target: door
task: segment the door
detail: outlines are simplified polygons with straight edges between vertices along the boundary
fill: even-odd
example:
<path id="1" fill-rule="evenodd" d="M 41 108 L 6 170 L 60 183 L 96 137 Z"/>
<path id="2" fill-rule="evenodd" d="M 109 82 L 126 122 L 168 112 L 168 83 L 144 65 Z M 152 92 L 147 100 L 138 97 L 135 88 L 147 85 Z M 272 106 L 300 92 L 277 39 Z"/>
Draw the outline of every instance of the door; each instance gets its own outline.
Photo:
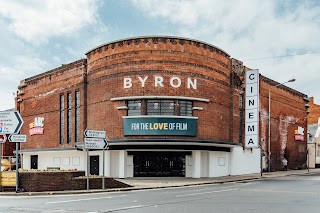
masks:
<path id="1" fill-rule="evenodd" d="M 31 155 L 31 169 L 38 169 L 38 155 Z"/>
<path id="2" fill-rule="evenodd" d="M 134 152 L 129 152 L 129 154 L 133 155 L 134 173 L 134 177 L 142 177 L 140 176 L 149 177 L 171 177 L 169 176 L 176 177 L 185 177 L 185 156 L 192 153 L 187 152 L 136 152 L 132 151 Z"/>
<path id="3" fill-rule="evenodd" d="M 99 156 L 90 156 L 90 174 L 93 175 L 99 175 Z"/>

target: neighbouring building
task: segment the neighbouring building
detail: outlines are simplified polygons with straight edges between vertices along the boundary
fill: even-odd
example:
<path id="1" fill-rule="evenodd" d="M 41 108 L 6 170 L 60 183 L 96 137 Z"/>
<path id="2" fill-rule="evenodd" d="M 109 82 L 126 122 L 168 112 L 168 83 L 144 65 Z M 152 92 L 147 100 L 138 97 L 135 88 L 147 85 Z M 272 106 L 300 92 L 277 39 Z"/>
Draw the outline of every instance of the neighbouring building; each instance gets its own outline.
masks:
<path id="1" fill-rule="evenodd" d="M 320 168 L 320 105 L 314 103 L 314 98 L 310 96 L 309 100 L 310 100 L 309 104 L 310 108 L 309 107 L 308 122 L 308 156 L 309 168 Z"/>
<path id="2" fill-rule="evenodd" d="M 144 176 L 177 176 L 198 178 L 259 173 L 261 155 L 263 160 L 262 169 L 274 171 L 284 169 L 283 160 L 287 160 L 288 169 L 300 169 L 306 167 L 307 134 L 302 131 L 307 129 L 307 115 L 305 105 L 308 101 L 308 96 L 264 76 L 246 67 L 241 61 L 231 58 L 227 52 L 213 45 L 192 39 L 166 36 L 147 36 L 123 39 L 104 44 L 88 51 L 85 58 L 26 79 L 22 80 L 18 88 L 17 108 L 20 112 L 25 123 L 20 133 L 28 135 L 27 142 L 21 144 L 21 153 L 23 157 L 23 169 L 45 169 L 50 168 L 87 170 L 87 161 L 90 166 L 90 173 L 121 178 Z M 82 145 L 85 129 L 94 130 L 105 130 L 109 144 L 109 150 L 90 150 L 88 161 Z M 268 132 L 269 120 L 269 96 L 271 101 L 270 126 L 270 145 Z M 250 109 L 250 103 L 259 108 Z M 247 122 L 252 118 L 254 125 Z"/>

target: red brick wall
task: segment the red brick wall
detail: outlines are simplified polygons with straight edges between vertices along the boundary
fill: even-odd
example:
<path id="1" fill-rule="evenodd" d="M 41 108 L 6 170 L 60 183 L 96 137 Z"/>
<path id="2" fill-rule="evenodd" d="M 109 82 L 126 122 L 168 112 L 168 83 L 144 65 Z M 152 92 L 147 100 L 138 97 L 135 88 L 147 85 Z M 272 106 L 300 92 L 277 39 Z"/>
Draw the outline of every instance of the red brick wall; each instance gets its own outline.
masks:
<path id="1" fill-rule="evenodd" d="M 320 116 L 320 105 L 319 105 L 315 103 L 314 102 L 314 98 L 312 97 L 308 100 L 310 100 L 309 105 L 310 105 L 309 112 L 310 112 L 308 116 L 308 124 L 317 124 L 318 122 L 318 120 Z"/>
<path id="2" fill-rule="evenodd" d="M 21 145 L 22 149 L 58 148 L 59 147 L 74 147 L 74 133 L 73 131 L 72 138 L 73 143 L 67 145 L 66 134 L 67 130 L 66 125 L 64 130 L 65 134 L 65 138 L 63 146 L 60 143 L 60 95 L 64 95 L 64 103 L 66 109 L 67 101 L 67 93 L 72 93 L 72 104 L 74 107 L 75 95 L 76 90 L 81 92 L 81 109 L 82 123 L 81 128 L 84 128 L 85 103 L 84 92 L 86 72 L 86 60 L 84 59 L 65 65 L 43 74 L 21 81 L 21 85 L 26 82 L 27 86 L 20 89 L 24 94 L 21 97 L 22 101 L 19 106 L 21 114 L 24 120 L 24 124 L 21 130 L 21 134 L 27 134 L 27 143 L 22 143 Z M 29 136 L 29 124 L 34 122 L 35 117 L 44 117 L 44 135 L 37 135 Z M 73 128 L 74 126 L 75 110 L 73 106 L 72 112 Z M 65 124 L 67 119 L 67 112 L 65 109 L 64 114 Z"/>
<path id="3" fill-rule="evenodd" d="M 19 188 L 22 188 L 24 191 L 29 192 L 55 191 L 76 190 L 83 190 L 87 189 L 87 180 L 85 176 L 84 178 L 85 173 L 84 171 L 68 172 L 69 171 L 61 172 L 56 172 L 53 171 L 49 172 L 19 172 L 19 184 L 20 182 Z M 130 186 L 121 182 L 117 181 L 112 178 L 105 178 L 105 188 L 121 188 L 130 187 Z M 89 183 L 89 189 L 102 189 L 102 177 L 99 178 L 90 178 Z"/>
<path id="4" fill-rule="evenodd" d="M 195 106 L 203 107 L 204 111 L 194 111 L 194 116 L 198 116 L 198 135 L 196 139 L 212 140 L 217 141 L 234 141 L 230 136 L 230 117 L 232 117 L 231 106 L 232 101 L 230 98 L 231 93 L 230 86 L 230 59 L 227 54 L 212 46 L 197 42 L 183 39 L 171 38 L 141 38 L 139 39 L 133 39 L 107 44 L 92 51 L 87 54 L 88 60 L 88 128 L 103 128 L 107 130 L 108 137 L 112 139 L 119 139 L 124 138 L 123 133 L 122 116 L 126 115 L 126 110 L 117 110 L 117 107 L 123 103 L 118 101 L 110 102 L 111 98 L 127 96 L 183 96 L 210 99 L 209 103 L 194 101 Z M 172 76 L 179 77 L 182 81 L 182 85 L 178 88 L 173 88 L 169 85 L 169 81 Z M 193 79 L 197 79 L 197 89 L 187 89 L 186 84 L 188 76 Z M 164 87 L 154 87 L 154 76 L 160 76 L 164 78 Z M 133 86 L 127 89 L 123 88 L 123 81 L 124 77 L 130 77 L 133 81 Z M 138 76 L 144 77 L 148 76 L 145 87 L 141 87 Z M 188 137 L 160 136 L 156 138 L 186 138 Z M 148 136 L 129 136 L 125 138 L 148 138 Z M 239 131 L 234 128 L 233 132 Z"/>
<path id="5" fill-rule="evenodd" d="M 270 141 L 271 143 L 271 170 L 279 170 L 283 169 L 282 160 L 285 156 L 288 161 L 288 169 L 295 169 L 302 168 L 306 161 L 307 126 L 307 117 L 305 105 L 306 102 L 302 99 L 306 95 L 290 89 L 284 86 L 280 86 L 271 88 L 271 137 Z M 270 87 L 279 84 L 263 76 L 260 81 L 260 134 L 264 155 L 267 156 L 268 144 L 268 111 L 269 91 Z M 294 130 L 298 130 L 298 126 L 305 128 L 304 142 L 294 140 Z"/>

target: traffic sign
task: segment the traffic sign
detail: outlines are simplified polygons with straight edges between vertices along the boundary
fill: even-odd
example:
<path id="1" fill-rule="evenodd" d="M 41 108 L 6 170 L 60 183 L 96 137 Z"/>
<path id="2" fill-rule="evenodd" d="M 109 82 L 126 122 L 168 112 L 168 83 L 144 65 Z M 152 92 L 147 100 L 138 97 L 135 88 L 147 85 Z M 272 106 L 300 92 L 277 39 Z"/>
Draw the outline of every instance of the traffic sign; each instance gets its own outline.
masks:
<path id="1" fill-rule="evenodd" d="M 26 142 L 26 137 L 27 139 L 26 135 L 16 134 L 12 134 L 11 136 L 10 134 L 8 138 L 9 142 Z"/>
<path id="2" fill-rule="evenodd" d="M 101 138 L 105 139 L 106 137 L 106 131 L 92 130 L 85 130 L 84 132 L 84 136 L 90 138 Z"/>
<path id="3" fill-rule="evenodd" d="M 86 149 L 106 149 L 108 145 L 108 143 L 106 139 L 96 138 L 85 138 L 84 142 L 85 148 Z"/>
<path id="4" fill-rule="evenodd" d="M 17 111 L 1 111 L 0 114 L 0 133 L 7 134 L 14 134 L 19 132 L 24 122 L 19 112 Z"/>
<path id="5" fill-rule="evenodd" d="M 0 143 L 5 143 L 7 138 L 5 134 L 0 134 Z M 1 154 L 1 153 L 0 152 L 0 154 Z"/>

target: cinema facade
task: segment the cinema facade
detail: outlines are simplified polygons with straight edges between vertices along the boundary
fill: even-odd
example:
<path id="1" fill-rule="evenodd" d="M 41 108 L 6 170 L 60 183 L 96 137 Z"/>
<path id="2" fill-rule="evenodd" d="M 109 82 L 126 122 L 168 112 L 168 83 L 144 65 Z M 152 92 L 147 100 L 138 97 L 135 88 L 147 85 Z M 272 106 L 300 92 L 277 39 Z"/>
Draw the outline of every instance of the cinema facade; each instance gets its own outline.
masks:
<path id="1" fill-rule="evenodd" d="M 88 51 L 85 58 L 29 78 L 22 80 L 18 88 L 17 107 L 25 122 L 20 134 L 27 134 L 27 142 L 21 144 L 22 164 L 23 169 L 69 169 L 86 170 L 90 164 L 90 173 L 120 178 L 147 176 L 177 176 L 198 178 L 259 173 L 261 168 L 267 170 L 269 162 L 272 171 L 283 169 L 282 161 L 286 157 L 289 169 L 304 168 L 306 161 L 306 135 L 302 135 L 299 141 L 295 140 L 295 130 L 299 127 L 306 129 L 307 123 L 307 115 L 306 110 L 307 96 L 284 85 L 276 86 L 278 83 L 261 75 L 257 77 L 257 96 L 260 101 L 257 117 L 258 126 L 255 130 L 257 137 L 257 146 L 246 147 L 246 108 L 245 75 L 248 69 L 241 61 L 231 58 L 229 54 L 216 46 L 192 39 L 166 36 L 129 38 L 107 43 Z M 109 145 L 107 150 L 89 150 L 87 158 L 87 152 L 83 147 L 85 129 L 94 130 L 105 130 Z M 271 146 L 268 150 L 268 91 L 272 87 Z M 266 161 L 270 152 L 270 162 Z"/>

